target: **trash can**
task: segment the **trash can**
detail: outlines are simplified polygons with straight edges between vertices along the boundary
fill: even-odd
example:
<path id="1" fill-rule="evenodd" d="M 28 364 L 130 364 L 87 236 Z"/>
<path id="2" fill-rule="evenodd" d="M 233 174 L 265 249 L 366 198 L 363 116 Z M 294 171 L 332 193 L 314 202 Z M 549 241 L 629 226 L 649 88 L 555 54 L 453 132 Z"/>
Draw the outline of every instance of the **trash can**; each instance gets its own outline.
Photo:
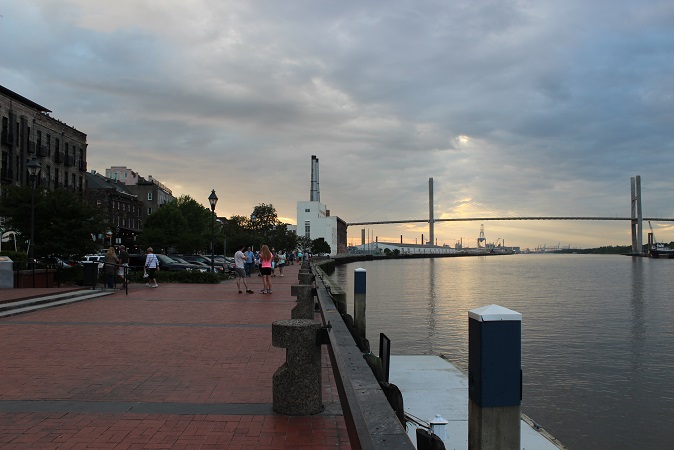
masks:
<path id="1" fill-rule="evenodd" d="M 8 257 L 4 256 L 0 256 L 0 289 L 14 289 L 14 278 L 13 261 Z"/>
<path id="2" fill-rule="evenodd" d="M 83 262 L 83 286 L 90 286 L 95 287 L 98 280 L 98 262 Z"/>

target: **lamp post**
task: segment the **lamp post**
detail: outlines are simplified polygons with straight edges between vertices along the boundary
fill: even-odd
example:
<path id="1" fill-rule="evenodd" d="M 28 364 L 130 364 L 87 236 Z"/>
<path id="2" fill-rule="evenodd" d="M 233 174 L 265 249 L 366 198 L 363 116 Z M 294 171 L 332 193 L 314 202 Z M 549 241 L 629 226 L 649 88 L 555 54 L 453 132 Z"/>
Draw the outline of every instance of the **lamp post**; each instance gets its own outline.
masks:
<path id="1" fill-rule="evenodd" d="M 251 225 L 253 233 L 253 252 L 255 252 L 256 245 L 255 243 L 256 237 L 256 233 L 255 222 L 256 218 L 255 214 L 251 214 Z"/>
<path id="2" fill-rule="evenodd" d="M 215 272 L 214 265 L 214 216 L 215 216 L 214 212 L 215 208 L 218 198 L 216 194 L 214 188 L 208 198 L 211 208 L 212 213 L 211 218 L 211 268 L 212 272 Z"/>
<path id="3" fill-rule="evenodd" d="M 27 167 L 29 174 L 30 181 L 32 186 L 31 205 L 31 225 L 30 240 L 28 258 L 29 263 L 33 266 L 33 258 L 34 236 L 34 221 L 35 199 L 35 193 L 37 178 L 41 168 L 40 162 L 33 158 L 27 163 Z"/>

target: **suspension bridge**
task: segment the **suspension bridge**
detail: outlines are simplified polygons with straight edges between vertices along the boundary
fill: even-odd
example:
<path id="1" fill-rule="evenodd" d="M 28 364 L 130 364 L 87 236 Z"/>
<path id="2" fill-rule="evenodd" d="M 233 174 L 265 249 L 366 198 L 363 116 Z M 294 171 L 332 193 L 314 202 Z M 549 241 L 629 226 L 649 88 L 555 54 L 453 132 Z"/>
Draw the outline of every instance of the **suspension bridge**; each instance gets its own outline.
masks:
<path id="1" fill-rule="evenodd" d="M 473 217 L 451 218 L 434 218 L 433 178 L 429 178 L 429 217 L 424 219 L 389 220 L 346 223 L 347 227 L 352 226 L 377 225 L 418 223 L 429 223 L 429 242 L 433 243 L 435 239 L 434 234 L 434 226 L 435 222 L 502 221 L 629 221 L 631 225 L 632 243 L 632 254 L 641 254 L 643 247 L 642 243 L 643 221 L 662 222 L 674 222 L 674 218 L 654 217 L 643 217 L 641 202 L 641 181 L 640 176 L 631 177 L 631 217 L 604 217 L 582 216 L 533 216 L 511 217 Z"/>

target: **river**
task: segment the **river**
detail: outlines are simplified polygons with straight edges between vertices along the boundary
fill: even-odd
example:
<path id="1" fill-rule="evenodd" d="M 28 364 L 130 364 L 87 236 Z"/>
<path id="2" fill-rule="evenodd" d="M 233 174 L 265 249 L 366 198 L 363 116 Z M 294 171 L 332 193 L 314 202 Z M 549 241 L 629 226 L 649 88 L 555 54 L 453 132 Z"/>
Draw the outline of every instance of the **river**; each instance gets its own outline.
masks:
<path id="1" fill-rule="evenodd" d="M 367 331 L 373 352 L 378 352 L 379 332 L 391 338 L 393 354 L 441 354 L 467 372 L 468 336 L 468 310 L 493 303 L 522 313 L 522 365 L 524 376 L 522 410 L 570 449 L 661 449 L 674 447 L 674 260 L 655 260 L 614 255 L 523 254 L 429 259 L 399 259 L 354 263 L 339 267 L 333 276 L 347 290 L 349 313 L 353 314 L 353 277 L 356 267 L 367 269 Z"/>

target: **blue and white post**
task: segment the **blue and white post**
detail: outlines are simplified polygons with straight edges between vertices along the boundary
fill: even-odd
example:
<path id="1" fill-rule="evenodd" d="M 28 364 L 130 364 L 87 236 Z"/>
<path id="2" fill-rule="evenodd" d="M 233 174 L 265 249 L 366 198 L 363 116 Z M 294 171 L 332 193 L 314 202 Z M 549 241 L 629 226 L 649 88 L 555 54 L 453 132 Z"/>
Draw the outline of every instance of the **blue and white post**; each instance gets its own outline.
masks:
<path id="1" fill-rule="evenodd" d="M 358 335 L 362 340 L 366 340 L 366 270 L 362 268 L 357 268 L 354 272 L 354 325 L 357 331 Z"/>
<path id="2" fill-rule="evenodd" d="M 496 305 L 490 305 L 469 311 L 469 389 L 468 446 L 469 450 L 520 450 L 520 408 L 522 395 L 521 346 L 521 313 Z"/>

